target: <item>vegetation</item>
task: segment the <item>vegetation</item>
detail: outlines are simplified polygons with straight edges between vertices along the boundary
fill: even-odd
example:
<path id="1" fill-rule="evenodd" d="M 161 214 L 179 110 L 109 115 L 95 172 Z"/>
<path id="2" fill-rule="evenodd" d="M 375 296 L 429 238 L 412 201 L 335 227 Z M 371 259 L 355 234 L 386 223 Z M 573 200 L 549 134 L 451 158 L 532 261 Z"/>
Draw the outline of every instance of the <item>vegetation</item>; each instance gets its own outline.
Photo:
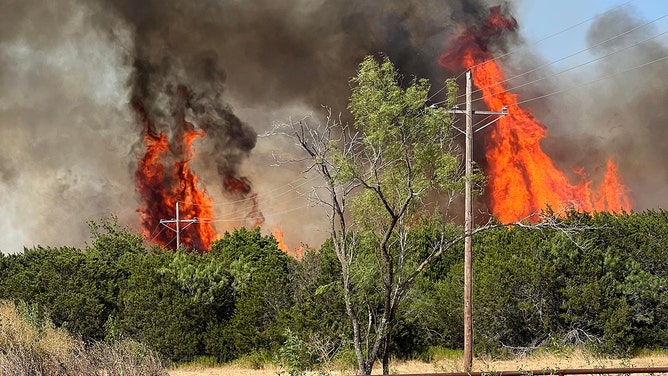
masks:
<path id="1" fill-rule="evenodd" d="M 405 89 L 388 59 L 380 63 L 370 58 L 363 62 L 354 81 L 350 107 L 355 127 L 346 127 L 330 116 L 325 124 L 311 128 L 304 122 L 288 125 L 327 186 L 315 195 L 328 210 L 331 237 L 317 249 L 306 249 L 302 260 L 294 260 L 278 249 L 277 240 L 254 229 L 238 229 L 215 241 L 206 253 L 173 252 L 146 245 L 141 236 L 109 218 L 90 225 L 91 241 L 84 249 L 34 247 L 21 253 L 0 256 L 0 298 L 28 308 L 22 316 L 35 330 L 29 345 L 16 347 L 14 339 L 0 341 L 0 361 L 48 367 L 61 363 L 79 370 L 65 361 L 71 355 L 102 351 L 124 351 L 126 343 L 133 354 L 156 351 L 169 362 L 228 362 L 238 360 L 259 368 L 271 358 L 292 376 L 323 365 L 354 365 L 355 372 L 368 373 L 379 359 L 388 373 L 390 359 L 430 359 L 462 347 L 463 230 L 434 208 L 443 206 L 431 199 L 437 197 L 447 202 L 461 187 L 456 145 L 450 145 L 449 120 L 445 111 L 424 107 L 429 88 L 425 81 L 413 80 Z M 640 349 L 668 348 L 668 211 L 620 214 L 570 212 L 555 220 L 556 226 L 486 226 L 484 231 L 473 231 L 475 353 L 498 357 L 550 348 L 581 347 L 603 354 L 628 355 Z M 59 355 L 49 355 L 44 338 L 65 338 L 65 330 L 76 335 Z M 576 227 L 587 231 L 565 232 L 559 229 Z M 0 320 L 13 317 L 3 311 Z"/>
<path id="2" fill-rule="evenodd" d="M 11 302 L 0 302 L 0 375 L 101 375 L 168 375 L 158 355 L 142 344 L 129 340 L 109 344 L 102 342 L 85 343 L 79 339 L 72 336 L 63 329 L 54 327 L 48 319 L 42 317 L 34 306 L 22 304 L 18 307 Z"/>
<path id="3" fill-rule="evenodd" d="M 350 327 L 342 295 L 340 266 L 330 240 L 317 250 L 307 250 L 302 260 L 293 260 L 278 250 L 274 237 L 243 229 L 229 233 L 215 243 L 209 253 L 164 252 L 137 242 L 139 236 L 107 219 L 96 227 L 91 244 L 85 249 L 39 247 L 0 257 L 0 298 L 30 307 L 24 315 L 30 323 L 42 323 L 49 316 L 52 333 L 71 331 L 82 340 L 76 345 L 89 350 L 94 344 L 136 341 L 156 350 L 169 362 L 186 362 L 204 358 L 224 362 L 242 358 L 258 367 L 273 358 L 283 362 L 286 370 L 309 369 L 324 365 L 345 364 L 354 352 Z M 474 236 L 474 283 L 475 353 L 501 357 L 547 348 L 558 349 L 577 345 L 602 354 L 627 356 L 641 349 L 668 348 L 668 211 L 650 211 L 624 215 L 572 213 L 561 220 L 583 222 L 591 229 L 577 234 L 576 243 L 557 230 L 534 231 L 520 227 L 494 229 Z M 430 358 L 434 347 L 461 349 L 463 257 L 461 244 L 425 270 L 397 311 L 393 340 L 388 346 L 391 359 Z M 430 240 L 430 231 L 414 232 L 415 242 Z M 0 347 L 1 355 L 12 351 L 5 340 Z"/>

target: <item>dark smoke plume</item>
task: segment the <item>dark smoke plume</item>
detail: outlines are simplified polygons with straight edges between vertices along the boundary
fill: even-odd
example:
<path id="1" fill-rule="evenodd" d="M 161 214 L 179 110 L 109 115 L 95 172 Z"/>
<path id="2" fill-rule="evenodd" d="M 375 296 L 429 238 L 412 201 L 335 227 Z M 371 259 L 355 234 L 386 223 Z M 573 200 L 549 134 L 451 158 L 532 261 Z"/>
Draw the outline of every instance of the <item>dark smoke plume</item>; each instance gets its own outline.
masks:
<path id="1" fill-rule="evenodd" d="M 345 111 L 349 94 L 349 80 L 364 55 L 386 53 L 405 76 L 430 77 L 436 91 L 451 72 L 443 72 L 436 62 L 452 36 L 485 16 L 490 5 L 499 5 L 497 1 L 389 0 L 381 2 L 342 0 L 235 1 L 129 0 L 64 0 L 50 3 L 26 1 L 4 3 L 0 18 L 0 174 L 2 252 L 16 252 L 23 245 L 81 245 L 88 235 L 84 221 L 115 212 L 123 223 L 137 224 L 137 197 L 132 179 L 141 149 L 142 127 L 129 103 L 139 98 L 159 129 L 173 138 L 175 97 L 170 95 L 180 84 L 188 88 L 189 99 L 185 109 L 185 119 L 208 134 L 196 143 L 192 167 L 215 200 L 217 218 L 240 218 L 248 213 L 226 205 L 223 176 L 249 177 L 266 220 L 265 226 L 280 226 L 288 243 L 303 241 L 315 246 L 326 236 L 319 209 L 306 209 L 306 198 L 302 195 L 313 182 L 303 180 L 301 168 L 272 167 L 274 151 L 295 152 L 294 146 L 278 139 L 256 138 L 278 121 L 320 112 L 320 105 L 329 105 L 336 111 Z M 553 111 L 549 108 L 567 101 L 556 97 L 533 105 L 534 114 L 543 115 L 557 142 L 548 145 L 563 165 L 591 153 L 620 152 L 622 156 L 637 155 L 637 159 L 618 160 L 623 175 L 636 193 L 657 192 L 639 201 L 641 208 L 667 204 L 660 181 L 665 181 L 663 133 L 665 89 L 650 76 L 665 77 L 665 64 L 637 72 L 633 78 L 643 83 L 630 85 L 617 80 L 581 93 L 573 112 Z M 514 54 L 502 61 L 508 68 L 520 71 L 535 61 L 530 52 Z M 603 16 L 589 38 L 595 38 L 617 22 Z M 561 87 L 560 81 L 536 88 L 536 84 L 522 91 L 527 96 Z M 625 59 L 613 59 L 608 64 L 630 64 L 642 54 L 631 54 Z M 664 46 L 647 45 L 640 50 L 648 54 L 662 54 Z M 502 46 L 512 51 L 523 42 L 517 37 Z M 572 141 L 579 153 L 562 153 L 558 150 L 569 149 Z M 588 139 L 597 139 L 596 147 L 585 150 Z M 616 67 L 599 65 L 601 72 Z M 220 222 L 218 230 L 225 230 L 226 222 Z"/>

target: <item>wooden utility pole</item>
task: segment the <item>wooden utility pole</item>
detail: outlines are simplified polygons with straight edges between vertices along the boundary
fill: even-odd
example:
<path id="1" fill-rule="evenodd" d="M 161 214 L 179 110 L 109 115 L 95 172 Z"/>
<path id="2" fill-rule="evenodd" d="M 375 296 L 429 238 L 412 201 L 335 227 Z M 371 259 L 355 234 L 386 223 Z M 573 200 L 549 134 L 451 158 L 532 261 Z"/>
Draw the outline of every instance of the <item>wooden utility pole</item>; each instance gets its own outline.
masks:
<path id="1" fill-rule="evenodd" d="M 472 291 L 472 239 L 471 239 L 473 224 L 472 197 L 472 189 L 471 182 L 473 171 L 473 131 L 472 118 L 473 114 L 471 106 L 471 83 L 472 79 L 470 69 L 466 73 L 466 110 L 465 141 L 465 215 L 464 219 L 465 225 L 464 275 L 464 367 L 464 372 L 470 372 L 472 367 L 472 345 L 473 341 L 472 322 L 472 303 L 471 299 Z"/>
<path id="2" fill-rule="evenodd" d="M 472 110 L 472 74 L 470 69 L 466 73 L 466 106 L 464 111 L 457 109 L 449 110 L 449 113 L 465 114 L 466 119 L 465 132 L 465 209 L 464 224 L 465 228 L 464 271 L 464 343 L 463 366 L 464 372 L 471 373 L 473 356 L 472 299 L 472 243 L 473 221 L 472 194 L 473 156 L 473 134 L 481 130 L 500 119 L 500 116 L 482 126 L 474 131 L 472 120 L 474 114 L 487 115 L 495 115 L 506 116 L 507 110 L 505 106 L 501 112 L 493 111 L 476 111 Z"/>

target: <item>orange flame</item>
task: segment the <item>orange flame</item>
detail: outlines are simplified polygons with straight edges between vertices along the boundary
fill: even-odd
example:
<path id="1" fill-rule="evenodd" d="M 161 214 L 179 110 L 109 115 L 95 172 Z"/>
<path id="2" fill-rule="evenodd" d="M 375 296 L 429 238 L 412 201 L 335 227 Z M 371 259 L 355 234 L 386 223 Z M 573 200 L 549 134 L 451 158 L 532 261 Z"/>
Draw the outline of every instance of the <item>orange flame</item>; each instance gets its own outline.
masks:
<path id="1" fill-rule="evenodd" d="M 143 124 L 145 155 L 139 160 L 135 175 L 136 189 L 142 199 L 139 210 L 141 227 L 144 234 L 151 241 L 164 247 L 175 249 L 175 233 L 161 229 L 160 220 L 175 218 L 176 201 L 180 202 L 179 219 L 213 218 L 212 200 L 207 194 L 206 189 L 199 187 L 198 178 L 189 167 L 189 163 L 193 157 L 192 144 L 194 140 L 205 135 L 204 131 L 195 129 L 193 125 L 186 121 L 183 113 L 177 114 L 178 130 L 171 142 L 165 133 L 158 133 L 153 122 L 150 118 L 139 100 L 134 100 L 133 105 Z M 181 242 L 186 248 L 207 251 L 211 243 L 216 237 L 216 232 L 210 223 L 205 222 L 196 224 L 181 232 Z M 186 91 L 182 89 L 177 92 L 182 95 Z"/>
<path id="2" fill-rule="evenodd" d="M 457 66 L 471 69 L 474 85 L 480 89 L 483 99 L 489 108 L 497 111 L 506 105 L 509 112 L 490 128 L 485 137 L 485 153 L 488 164 L 486 172 L 489 184 L 487 196 L 489 209 L 503 222 L 517 221 L 528 217 L 549 206 L 555 209 L 570 207 L 580 211 L 606 211 L 617 212 L 630 210 L 631 204 L 627 194 L 628 190 L 617 173 L 613 160 L 608 160 L 606 176 L 597 192 L 591 193 L 591 181 L 587 180 L 581 171 L 582 181 L 574 185 L 570 184 L 564 174 L 541 149 L 540 142 L 547 134 L 547 129 L 528 111 L 518 106 L 518 96 L 505 90 L 504 84 L 505 76 L 487 49 L 487 43 L 494 37 L 506 31 L 513 31 L 516 27 L 515 21 L 502 15 L 496 6 L 482 25 L 470 28 L 457 41 L 455 48 L 440 57 L 439 62 L 443 67 L 453 70 Z"/>
<path id="3" fill-rule="evenodd" d="M 299 260 L 303 257 L 303 249 L 301 246 L 297 247 L 294 251 L 290 250 L 288 246 L 284 243 L 284 235 L 282 231 L 277 227 L 275 227 L 272 233 L 276 240 L 278 244 L 278 248 L 282 251 L 291 256 Z"/>

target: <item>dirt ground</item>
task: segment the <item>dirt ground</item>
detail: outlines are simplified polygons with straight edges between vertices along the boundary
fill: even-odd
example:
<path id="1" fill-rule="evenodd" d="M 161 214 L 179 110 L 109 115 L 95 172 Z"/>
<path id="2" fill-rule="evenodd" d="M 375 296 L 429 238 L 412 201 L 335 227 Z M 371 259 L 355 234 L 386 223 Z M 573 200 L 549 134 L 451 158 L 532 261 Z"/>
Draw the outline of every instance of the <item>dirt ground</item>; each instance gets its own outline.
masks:
<path id="1" fill-rule="evenodd" d="M 580 368 L 650 367 L 668 366 L 668 355 L 651 355 L 626 359 L 598 358 L 578 352 L 565 355 L 544 354 L 518 358 L 510 360 L 494 361 L 487 359 L 475 359 L 473 366 L 474 371 L 498 371 Z M 232 365 L 210 368 L 182 367 L 168 371 L 171 376 L 276 376 L 280 370 L 272 366 L 267 366 L 263 369 L 257 370 Z M 392 363 L 390 369 L 392 374 L 405 374 L 451 372 L 461 372 L 461 359 L 454 358 L 441 360 L 433 363 L 415 361 Z M 354 370 L 343 371 L 337 370 L 325 370 L 320 375 L 343 376 L 356 374 Z M 382 368 L 378 364 L 374 369 L 374 374 L 381 374 Z M 309 372 L 308 375 L 319 375 L 317 372 Z"/>

